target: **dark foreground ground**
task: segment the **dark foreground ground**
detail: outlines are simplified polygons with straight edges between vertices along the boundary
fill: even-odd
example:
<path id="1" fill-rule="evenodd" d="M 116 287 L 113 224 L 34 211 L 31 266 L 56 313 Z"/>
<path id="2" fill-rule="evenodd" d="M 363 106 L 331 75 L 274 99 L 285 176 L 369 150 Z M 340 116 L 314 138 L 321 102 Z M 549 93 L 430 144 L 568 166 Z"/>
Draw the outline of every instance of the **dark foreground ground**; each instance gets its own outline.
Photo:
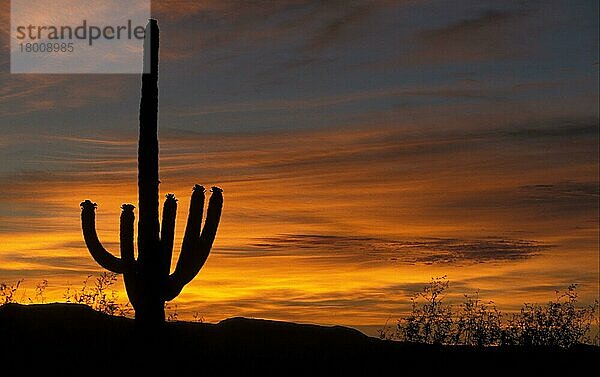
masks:
<path id="1" fill-rule="evenodd" d="M 571 350 L 551 349 L 496 348 L 482 349 L 466 347 L 430 346 L 384 341 L 366 336 L 356 330 L 343 327 L 327 327 L 241 318 L 228 319 L 216 324 L 177 322 L 167 323 L 162 331 L 152 333 L 138 329 L 132 320 L 104 315 L 85 306 L 73 304 L 22 305 L 9 304 L 0 307 L 0 365 L 4 365 L 0 371 L 14 371 L 10 375 L 28 375 L 32 371 L 46 371 L 45 375 L 73 374 L 114 376 L 140 372 L 167 372 L 169 376 L 232 375 L 308 375 L 399 375 L 418 374 L 422 376 L 511 374 L 520 376 L 529 371 L 535 375 L 570 375 L 597 370 L 600 351 L 597 347 L 581 346 Z"/>

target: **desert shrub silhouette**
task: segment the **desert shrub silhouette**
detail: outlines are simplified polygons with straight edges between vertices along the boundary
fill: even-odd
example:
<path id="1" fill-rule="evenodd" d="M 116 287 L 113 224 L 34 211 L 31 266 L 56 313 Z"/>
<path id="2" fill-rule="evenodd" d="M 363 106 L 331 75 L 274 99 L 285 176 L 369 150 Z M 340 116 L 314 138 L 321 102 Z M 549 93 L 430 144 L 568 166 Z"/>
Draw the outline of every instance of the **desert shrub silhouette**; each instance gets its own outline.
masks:
<path id="1" fill-rule="evenodd" d="M 157 123 L 158 107 L 158 86 L 159 30 L 156 20 L 150 20 L 146 28 L 146 37 L 144 47 L 144 72 L 142 76 L 142 89 L 139 119 L 140 125 L 138 155 L 138 194 L 139 198 L 138 245 L 137 261 L 134 256 L 134 206 L 130 204 L 123 204 L 120 220 L 120 258 L 114 256 L 103 247 L 98 238 L 95 227 L 95 210 L 97 205 L 88 199 L 81 203 L 82 211 L 81 215 L 83 232 L 85 242 L 93 258 L 104 268 L 114 273 L 123 274 L 128 297 L 135 311 L 135 318 L 138 323 L 155 325 L 165 322 L 165 303 L 175 298 L 200 270 L 208 257 L 215 238 L 221 214 L 223 202 L 222 190 L 214 186 L 209 202 L 205 224 L 201 231 L 201 225 L 205 199 L 205 188 L 199 185 L 194 185 L 187 223 L 179 258 L 174 272 L 170 274 L 174 235 L 177 201 L 173 194 L 168 194 L 164 203 L 162 225 L 159 222 L 159 184 Z"/>
<path id="2" fill-rule="evenodd" d="M 485 302 L 479 298 L 479 291 L 474 296 L 464 295 L 465 300 L 460 304 L 455 320 L 455 327 L 451 335 L 452 343 L 456 344 L 482 347 L 483 346 L 500 345 L 502 342 L 503 331 L 502 322 L 502 314 L 496 307 L 492 301 Z"/>
<path id="3" fill-rule="evenodd" d="M 591 324 L 594 319 L 598 321 L 599 301 L 595 300 L 593 304 L 585 307 L 577 307 L 578 295 L 576 290 L 577 286 L 572 283 L 564 292 L 556 291 L 556 298 L 543 305 L 526 303 L 521 309 L 508 320 L 503 336 L 503 344 L 527 346 L 555 346 L 567 348 L 581 342 L 598 344 L 598 334 L 590 335 Z"/>
<path id="4" fill-rule="evenodd" d="M 23 280 L 21 279 L 12 284 L 0 282 L 0 305 L 12 303 L 16 302 L 16 294 Z"/>
<path id="5" fill-rule="evenodd" d="M 581 343 L 598 345 L 599 339 L 598 328 L 592 330 L 592 323 L 596 322 L 596 328 L 600 323 L 599 303 L 597 299 L 590 305 L 578 306 L 577 285 L 572 284 L 564 292 L 556 291 L 556 299 L 544 304 L 525 303 L 517 313 L 505 315 L 498 310 L 492 301 L 485 302 L 480 299 L 478 293 L 473 296 L 464 295 L 465 300 L 456 309 L 451 305 L 446 304 L 444 300 L 449 284 L 445 277 L 435 278 L 420 291 L 411 298 L 411 312 L 399 319 L 395 330 L 385 327 L 379 330 L 379 337 L 383 339 L 399 340 L 413 343 L 463 345 L 482 347 L 487 346 L 559 347 L 568 348 Z"/>
<path id="6" fill-rule="evenodd" d="M 444 344 L 449 342 L 451 336 L 452 316 L 451 308 L 445 306 L 443 300 L 444 294 L 450 283 L 443 277 L 434 279 L 425 288 L 411 299 L 411 313 L 404 318 L 402 323 L 399 323 L 398 329 L 404 340 L 411 342 L 434 344 Z"/>
<path id="7" fill-rule="evenodd" d="M 129 303 L 125 304 L 118 302 L 118 292 L 112 288 L 117 280 L 117 274 L 110 272 L 103 272 L 96 277 L 93 286 L 89 282 L 93 275 L 88 275 L 79 289 L 72 289 L 69 285 L 63 295 L 67 303 L 74 303 L 86 305 L 97 311 L 110 315 L 128 317 L 131 315 L 132 309 Z"/>

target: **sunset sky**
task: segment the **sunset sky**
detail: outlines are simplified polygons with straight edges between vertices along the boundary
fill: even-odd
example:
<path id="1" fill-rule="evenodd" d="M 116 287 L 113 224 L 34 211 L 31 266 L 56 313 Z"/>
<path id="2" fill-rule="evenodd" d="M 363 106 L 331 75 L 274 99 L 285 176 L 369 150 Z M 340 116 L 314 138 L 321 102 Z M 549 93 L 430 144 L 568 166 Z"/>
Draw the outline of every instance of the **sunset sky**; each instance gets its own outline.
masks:
<path id="1" fill-rule="evenodd" d="M 200 1 L 153 1 L 152 13 L 161 27 L 160 99 L 161 195 L 174 192 L 180 201 L 176 233 L 176 258 L 183 233 L 193 184 L 223 187 L 225 204 L 217 239 L 205 267 L 174 302 L 182 318 L 198 312 L 211 322 L 234 316 L 356 326 L 368 332 L 408 310 L 410 296 L 433 277 L 447 275 L 455 296 L 476 291 L 508 312 L 527 302 L 544 302 L 571 283 L 578 283 L 582 302 L 590 302 L 599 295 L 599 217 L 598 1 L 458 1 L 406 0 L 339 1 L 293 0 L 267 1 L 222 0 Z M 80 230 L 80 202 L 86 198 L 97 202 L 98 235 L 106 247 L 117 255 L 120 204 L 137 202 L 137 142 L 140 75 L 10 75 L 8 33 L 10 1 L 0 0 L 0 114 L 0 283 L 21 280 L 29 292 L 43 279 L 48 279 L 47 301 L 60 301 L 67 286 L 79 287 L 87 275 L 102 272 L 86 250 Z"/>

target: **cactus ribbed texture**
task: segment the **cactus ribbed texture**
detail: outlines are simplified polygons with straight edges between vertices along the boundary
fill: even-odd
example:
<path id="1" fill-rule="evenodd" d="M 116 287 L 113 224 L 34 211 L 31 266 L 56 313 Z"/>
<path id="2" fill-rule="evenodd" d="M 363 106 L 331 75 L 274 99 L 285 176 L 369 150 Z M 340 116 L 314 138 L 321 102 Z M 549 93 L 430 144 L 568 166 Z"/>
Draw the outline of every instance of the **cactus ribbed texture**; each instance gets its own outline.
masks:
<path id="1" fill-rule="evenodd" d="M 164 203 L 162 223 L 159 223 L 159 179 L 157 123 L 158 113 L 158 74 L 159 30 L 156 20 L 150 20 L 146 28 L 146 37 L 144 45 L 144 72 L 142 76 L 142 89 L 139 120 L 140 124 L 138 158 L 139 219 L 138 224 L 138 256 L 136 261 L 134 249 L 134 206 L 130 204 L 123 204 L 120 220 L 120 258 L 114 256 L 103 247 L 97 236 L 95 225 L 95 212 L 97 205 L 89 200 L 81 202 L 81 212 L 83 235 L 88 249 L 96 262 L 109 271 L 123 274 L 128 297 L 135 311 L 136 321 L 143 324 L 156 325 L 165 321 L 164 303 L 175 298 L 181 291 L 198 273 L 208 257 L 217 232 L 223 204 L 222 189 L 213 187 L 207 210 L 207 216 L 203 229 L 201 225 L 205 199 L 205 188 L 199 185 L 194 185 L 186 229 L 178 262 L 172 275 L 170 271 L 173 248 L 177 201 L 173 194 L 168 194 Z"/>

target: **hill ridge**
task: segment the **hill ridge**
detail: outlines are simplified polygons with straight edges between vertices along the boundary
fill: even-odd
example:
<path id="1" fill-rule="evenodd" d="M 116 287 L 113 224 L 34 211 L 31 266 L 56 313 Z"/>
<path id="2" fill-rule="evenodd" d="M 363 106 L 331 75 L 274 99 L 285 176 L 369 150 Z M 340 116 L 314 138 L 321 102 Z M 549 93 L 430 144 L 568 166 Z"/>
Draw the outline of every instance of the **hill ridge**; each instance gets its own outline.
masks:
<path id="1" fill-rule="evenodd" d="M 167 322 L 161 330 L 151 331 L 137 327 L 133 319 L 109 316 L 79 304 L 52 303 L 27 305 L 11 304 L 0 306 L 0 362 L 40 367 L 46 370 L 78 373 L 94 364 L 95 372 L 132 372 L 172 370 L 183 371 L 213 371 L 221 375 L 374 375 L 380 373 L 419 372 L 436 373 L 460 371 L 461 375 L 477 375 L 486 370 L 521 373 L 525 370 L 553 372 L 563 370 L 573 373 L 577 370 L 594 367 L 600 348 L 584 346 L 569 350 L 542 348 L 485 348 L 414 344 L 381 340 L 368 336 L 355 329 L 337 325 L 326 326 L 241 317 L 228 318 L 217 323 Z"/>

